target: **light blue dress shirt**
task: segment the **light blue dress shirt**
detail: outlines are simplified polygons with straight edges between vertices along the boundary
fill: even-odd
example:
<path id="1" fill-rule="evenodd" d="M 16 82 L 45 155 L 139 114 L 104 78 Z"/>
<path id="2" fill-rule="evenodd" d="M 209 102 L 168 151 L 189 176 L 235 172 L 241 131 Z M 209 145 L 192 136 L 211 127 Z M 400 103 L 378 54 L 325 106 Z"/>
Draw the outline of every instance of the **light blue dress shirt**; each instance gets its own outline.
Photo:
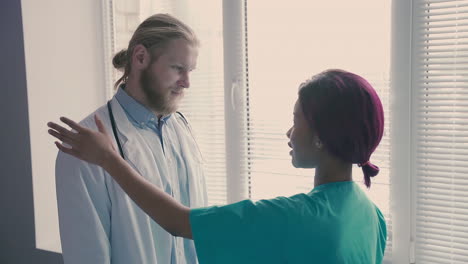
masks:
<path id="1" fill-rule="evenodd" d="M 162 155 L 158 147 L 161 143 L 163 154 L 167 160 L 176 162 L 171 175 L 162 175 L 162 180 L 165 192 L 169 194 L 184 205 L 190 207 L 190 203 L 188 183 L 185 173 L 178 173 L 185 170 L 185 164 L 182 157 L 179 143 L 175 137 L 166 136 L 164 132 L 169 132 L 166 130 L 172 128 L 167 126 L 167 121 L 175 115 L 172 114 L 158 118 L 155 114 L 131 97 L 125 92 L 124 87 L 120 87 L 116 93 L 115 97 L 122 107 L 130 121 L 138 130 L 147 142 L 154 155 Z M 185 257 L 188 263 L 195 263 L 197 258 L 192 240 L 183 239 L 183 245 L 179 245 L 175 237 L 171 250 L 171 264 L 182 263 L 177 254 L 178 250 L 177 247 L 184 247 Z M 166 247 L 167 243 L 161 242 L 156 247 Z M 154 140 L 159 139 L 159 144 Z"/>

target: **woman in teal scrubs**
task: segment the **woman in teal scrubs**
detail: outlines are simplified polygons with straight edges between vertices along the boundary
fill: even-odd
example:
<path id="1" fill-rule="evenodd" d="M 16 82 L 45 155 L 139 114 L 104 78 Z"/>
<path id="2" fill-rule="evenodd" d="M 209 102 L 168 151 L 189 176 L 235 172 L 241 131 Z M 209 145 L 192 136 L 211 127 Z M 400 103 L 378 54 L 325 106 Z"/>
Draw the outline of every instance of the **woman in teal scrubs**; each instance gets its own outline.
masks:
<path id="1" fill-rule="evenodd" d="M 384 117 L 381 102 L 372 86 L 360 76 L 341 70 L 327 70 L 315 76 L 301 85 L 297 102 L 294 107 L 294 124 L 287 133 L 291 149 L 292 163 L 296 168 L 315 168 L 314 186 L 309 193 L 303 193 L 288 197 L 283 197 L 255 202 L 247 200 L 224 206 L 191 209 L 182 205 L 157 187 L 149 183 L 121 158 L 99 118 L 95 118 L 99 132 L 90 130 L 66 118 L 60 119 L 77 132 L 72 132 L 54 123 L 49 123 L 49 133 L 63 142 L 55 142 L 60 150 L 76 157 L 103 167 L 120 185 L 135 202 L 160 225 L 173 235 L 194 239 L 200 264 L 262 263 L 382 263 L 387 234 L 383 215 L 375 204 L 371 202 L 352 178 L 352 164 L 358 164 L 362 169 L 366 186 L 370 188 L 371 184 L 370 178 L 378 174 L 379 169 L 368 160 L 378 145 L 383 135 Z M 71 148 L 64 147 L 63 143 L 69 144 Z"/>

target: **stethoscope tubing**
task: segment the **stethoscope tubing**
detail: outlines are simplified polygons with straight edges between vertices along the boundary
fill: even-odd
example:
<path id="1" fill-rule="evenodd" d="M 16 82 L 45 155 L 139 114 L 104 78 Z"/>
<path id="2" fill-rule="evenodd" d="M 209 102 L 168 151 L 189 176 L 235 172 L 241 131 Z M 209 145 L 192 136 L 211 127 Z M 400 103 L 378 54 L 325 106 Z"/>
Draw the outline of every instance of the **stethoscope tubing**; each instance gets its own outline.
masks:
<path id="1" fill-rule="evenodd" d="M 121 144 L 120 140 L 117 134 L 117 128 L 111 105 L 109 100 L 107 103 L 107 105 L 108 109 L 113 133 L 117 143 L 121 157 L 125 160 L 125 158 Z"/>

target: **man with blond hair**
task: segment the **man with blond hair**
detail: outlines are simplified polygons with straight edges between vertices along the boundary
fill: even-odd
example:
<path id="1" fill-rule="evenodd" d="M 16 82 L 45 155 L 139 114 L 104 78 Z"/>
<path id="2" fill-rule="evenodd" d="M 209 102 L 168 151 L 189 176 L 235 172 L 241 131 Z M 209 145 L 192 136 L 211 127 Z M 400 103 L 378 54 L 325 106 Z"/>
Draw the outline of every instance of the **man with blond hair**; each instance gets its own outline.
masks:
<path id="1" fill-rule="evenodd" d="M 98 115 L 107 127 L 108 131 L 112 131 L 116 149 L 132 167 L 153 184 L 159 187 L 186 206 L 199 207 L 207 205 L 206 186 L 202 168 L 202 157 L 185 118 L 177 109 L 185 89 L 190 87 L 189 73 L 196 67 L 199 42 L 192 30 L 178 19 L 166 14 L 158 14 L 150 17 L 140 24 L 133 35 L 126 50 L 121 51 L 114 56 L 113 63 L 116 68 L 123 71 L 123 76 L 116 82 L 117 92 L 109 102 L 84 119 L 81 124 L 89 128 L 96 129 L 94 116 Z M 61 242 L 65 264 L 82 263 L 142 264 L 197 263 L 197 258 L 193 241 L 173 236 L 164 230 L 141 210 L 124 192 L 102 168 L 82 161 L 60 151 L 56 163 L 56 182 Z"/>

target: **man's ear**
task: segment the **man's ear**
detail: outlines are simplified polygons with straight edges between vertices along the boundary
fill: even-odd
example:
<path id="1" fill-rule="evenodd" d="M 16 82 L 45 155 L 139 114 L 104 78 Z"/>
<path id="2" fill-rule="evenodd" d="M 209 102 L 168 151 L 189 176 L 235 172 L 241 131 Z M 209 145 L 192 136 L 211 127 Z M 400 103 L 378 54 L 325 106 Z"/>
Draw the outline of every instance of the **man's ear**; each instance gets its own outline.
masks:
<path id="1" fill-rule="evenodd" d="M 150 62 L 150 55 L 147 49 L 141 44 L 137 44 L 133 50 L 132 58 L 132 68 L 139 69 L 141 70 L 147 68 Z"/>

